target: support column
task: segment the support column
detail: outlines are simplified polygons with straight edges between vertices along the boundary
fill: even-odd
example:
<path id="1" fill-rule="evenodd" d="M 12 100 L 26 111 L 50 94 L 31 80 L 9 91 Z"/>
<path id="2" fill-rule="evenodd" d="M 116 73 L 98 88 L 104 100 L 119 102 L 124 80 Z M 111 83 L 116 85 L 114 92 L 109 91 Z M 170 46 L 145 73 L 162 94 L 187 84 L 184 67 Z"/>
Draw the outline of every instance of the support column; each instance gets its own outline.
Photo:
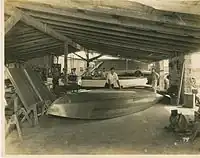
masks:
<path id="1" fill-rule="evenodd" d="M 126 65 L 126 73 L 128 70 L 128 59 L 125 59 Z"/>
<path id="2" fill-rule="evenodd" d="M 194 99 L 193 101 L 192 89 L 191 85 L 192 73 L 192 62 L 191 55 L 189 54 L 184 56 L 185 63 L 185 67 L 184 76 L 183 83 L 184 99 L 184 105 L 185 107 L 189 107 L 192 108 L 194 103 L 193 104 Z"/>
<path id="3" fill-rule="evenodd" d="M 157 62 L 155 64 L 156 69 L 160 76 L 159 83 L 159 90 L 164 90 L 164 79 L 165 75 L 164 66 L 164 60 Z"/>
<path id="4" fill-rule="evenodd" d="M 184 79 L 184 83 L 183 81 L 184 85 L 184 92 L 187 93 L 192 93 L 191 81 L 192 77 L 192 68 L 191 55 L 189 54 L 190 55 L 186 55 L 184 56 L 185 64 L 185 68 Z"/>
<path id="5" fill-rule="evenodd" d="M 86 50 L 85 49 L 86 55 L 87 69 L 89 66 L 90 61 L 89 58 L 89 52 Z"/>
<path id="6" fill-rule="evenodd" d="M 67 85 L 68 81 L 68 76 L 67 78 L 68 72 L 68 42 L 64 42 L 64 84 Z"/>

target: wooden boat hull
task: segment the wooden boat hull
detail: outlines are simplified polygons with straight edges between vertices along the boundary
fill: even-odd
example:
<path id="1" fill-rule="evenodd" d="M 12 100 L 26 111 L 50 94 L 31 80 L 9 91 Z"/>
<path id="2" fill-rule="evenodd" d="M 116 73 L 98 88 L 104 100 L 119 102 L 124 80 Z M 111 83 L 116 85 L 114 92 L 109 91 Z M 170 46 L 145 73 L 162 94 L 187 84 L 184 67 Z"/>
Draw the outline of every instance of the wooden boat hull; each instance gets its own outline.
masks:
<path id="1" fill-rule="evenodd" d="M 47 114 L 52 115 L 63 117 L 73 118 L 80 119 L 105 119 L 117 117 L 134 113 L 144 110 L 152 106 L 162 98 L 162 96 L 154 93 L 148 90 L 140 89 L 135 89 L 133 90 L 93 90 L 85 92 L 79 93 L 69 94 L 63 97 L 56 100 L 48 109 Z"/>

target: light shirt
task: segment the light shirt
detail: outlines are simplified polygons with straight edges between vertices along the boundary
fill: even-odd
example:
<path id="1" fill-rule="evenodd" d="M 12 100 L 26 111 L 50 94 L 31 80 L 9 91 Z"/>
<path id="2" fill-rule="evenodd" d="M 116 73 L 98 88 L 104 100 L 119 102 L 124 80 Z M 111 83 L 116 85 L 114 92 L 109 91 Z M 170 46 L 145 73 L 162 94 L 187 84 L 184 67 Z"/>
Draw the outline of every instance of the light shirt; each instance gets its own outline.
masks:
<path id="1" fill-rule="evenodd" d="M 107 84 L 109 79 L 110 80 L 110 84 L 114 84 L 118 79 L 119 81 L 117 73 L 114 72 L 113 74 L 109 73 L 108 72 L 107 79 Z"/>
<path id="2" fill-rule="evenodd" d="M 159 74 L 155 72 L 152 72 L 152 81 L 158 80 L 159 78 Z"/>

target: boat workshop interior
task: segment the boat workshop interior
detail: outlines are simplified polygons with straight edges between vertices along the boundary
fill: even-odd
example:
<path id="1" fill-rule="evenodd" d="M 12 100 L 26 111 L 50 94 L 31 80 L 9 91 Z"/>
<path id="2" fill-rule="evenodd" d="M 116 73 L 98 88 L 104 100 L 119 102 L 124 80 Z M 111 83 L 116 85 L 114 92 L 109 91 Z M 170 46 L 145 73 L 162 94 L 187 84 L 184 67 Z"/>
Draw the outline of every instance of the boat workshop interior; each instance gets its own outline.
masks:
<path id="1" fill-rule="evenodd" d="M 5 154 L 54 155 L 79 154 L 200 154 L 200 90 L 200 42 L 200 0 L 175 0 L 171 1 L 157 0 L 54 0 L 6 0 L 4 4 L 4 35 L 5 41 L 4 82 L 5 92 L 4 96 L 5 132 Z"/>

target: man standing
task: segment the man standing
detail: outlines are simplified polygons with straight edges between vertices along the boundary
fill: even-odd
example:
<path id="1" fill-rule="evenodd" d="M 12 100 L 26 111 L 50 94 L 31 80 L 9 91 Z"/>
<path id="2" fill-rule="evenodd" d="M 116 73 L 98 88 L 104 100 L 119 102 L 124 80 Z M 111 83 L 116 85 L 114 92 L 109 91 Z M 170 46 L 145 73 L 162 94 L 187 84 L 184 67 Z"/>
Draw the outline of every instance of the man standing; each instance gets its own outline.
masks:
<path id="1" fill-rule="evenodd" d="M 53 90 L 55 90 L 58 85 L 59 87 L 59 83 L 60 73 L 58 68 L 54 68 L 56 69 L 54 70 L 52 76 L 53 74 L 53 81 L 52 79 L 53 86 Z"/>
<path id="2" fill-rule="evenodd" d="M 76 68 L 72 68 L 71 71 L 71 72 L 68 77 L 69 83 L 71 84 L 72 92 L 73 92 L 77 91 L 77 93 L 79 88 L 78 81 L 78 75 L 76 73 Z"/>
<path id="3" fill-rule="evenodd" d="M 110 74 L 109 72 L 107 76 L 107 81 L 105 85 L 105 88 L 110 88 L 110 89 L 114 88 L 114 84 L 116 81 L 118 85 L 121 90 L 120 82 L 119 84 L 119 79 L 117 73 L 116 74 L 115 70 L 113 66 L 110 70 Z"/>
<path id="4" fill-rule="evenodd" d="M 152 74 L 151 72 L 152 82 L 152 89 L 153 87 L 155 94 L 157 90 L 158 78 L 159 80 L 159 75 L 155 70 L 155 68 L 152 68 Z"/>
<path id="5" fill-rule="evenodd" d="M 164 82 L 164 90 L 166 90 L 166 92 L 169 88 L 169 75 L 167 75 L 166 77 L 165 75 Z"/>
<path id="6" fill-rule="evenodd" d="M 103 68 L 101 75 L 102 78 L 105 79 L 107 78 L 107 74 L 105 68 Z"/>
<path id="7" fill-rule="evenodd" d="M 197 96 L 198 92 L 198 87 L 196 83 L 196 79 L 194 78 L 192 78 L 192 85 L 191 83 L 192 89 L 192 93 L 195 94 L 195 103 L 200 104 L 200 98 Z"/>
<path id="8" fill-rule="evenodd" d="M 134 73 L 135 77 L 142 77 L 143 75 L 143 74 L 140 70 L 138 66 L 137 69 Z"/>

